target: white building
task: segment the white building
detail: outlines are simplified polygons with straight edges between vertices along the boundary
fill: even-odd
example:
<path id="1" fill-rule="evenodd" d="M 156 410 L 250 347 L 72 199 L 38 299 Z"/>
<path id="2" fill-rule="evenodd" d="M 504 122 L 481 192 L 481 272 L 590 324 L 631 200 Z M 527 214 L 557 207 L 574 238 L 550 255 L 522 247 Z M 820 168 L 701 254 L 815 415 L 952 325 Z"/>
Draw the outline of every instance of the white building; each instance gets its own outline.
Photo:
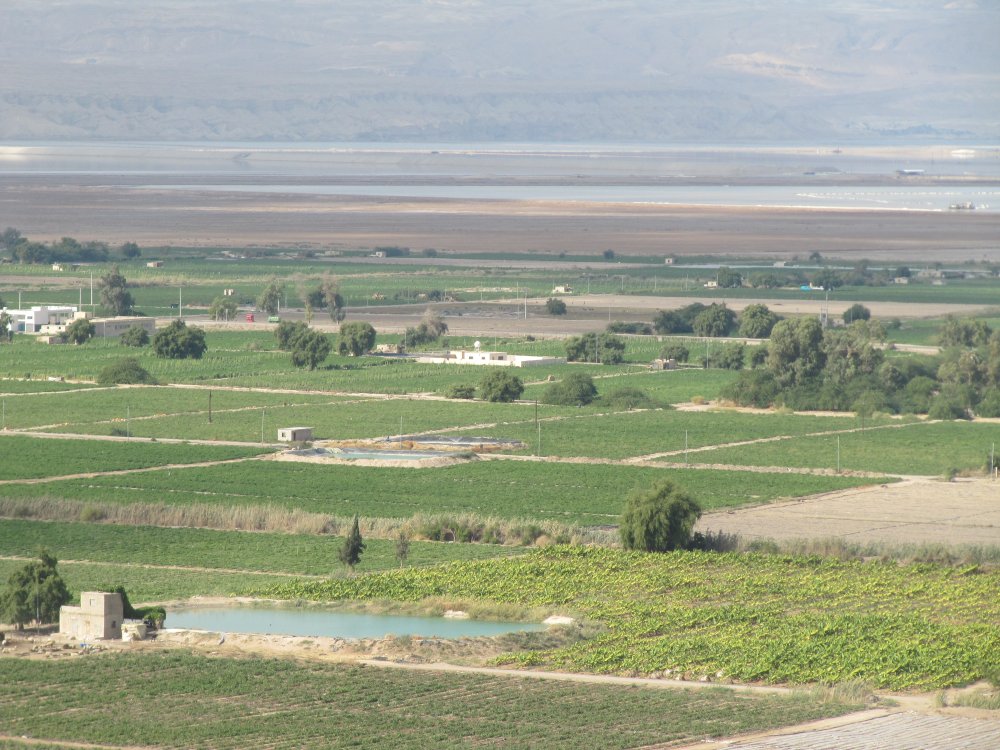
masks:
<path id="1" fill-rule="evenodd" d="M 420 356 L 416 358 L 417 362 L 423 363 L 444 364 L 479 365 L 496 366 L 523 367 L 565 363 L 566 358 L 509 354 L 505 352 L 482 351 L 477 348 L 473 350 L 453 350 L 441 355 L 434 355 Z"/>
<path id="2" fill-rule="evenodd" d="M 77 312 L 77 307 L 65 306 L 34 306 L 29 309 L 3 309 L 10 317 L 14 332 L 33 333 L 41 333 L 43 326 L 65 326 L 67 322 L 73 319 Z"/>

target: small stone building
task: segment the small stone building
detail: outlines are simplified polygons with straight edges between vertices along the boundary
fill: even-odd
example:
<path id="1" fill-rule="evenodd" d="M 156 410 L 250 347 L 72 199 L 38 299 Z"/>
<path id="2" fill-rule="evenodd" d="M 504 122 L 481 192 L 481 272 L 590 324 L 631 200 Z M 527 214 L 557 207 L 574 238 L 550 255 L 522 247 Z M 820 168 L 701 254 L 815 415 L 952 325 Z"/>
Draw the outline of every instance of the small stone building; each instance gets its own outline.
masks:
<path id="1" fill-rule="evenodd" d="M 82 640 L 103 640 L 118 639 L 122 638 L 123 604 L 121 596 L 117 593 L 91 592 L 81 592 L 81 606 L 61 606 L 59 633 Z"/>
<path id="2" fill-rule="evenodd" d="M 278 429 L 278 440 L 281 442 L 305 442 L 312 441 L 313 437 L 313 427 L 287 427 Z"/>

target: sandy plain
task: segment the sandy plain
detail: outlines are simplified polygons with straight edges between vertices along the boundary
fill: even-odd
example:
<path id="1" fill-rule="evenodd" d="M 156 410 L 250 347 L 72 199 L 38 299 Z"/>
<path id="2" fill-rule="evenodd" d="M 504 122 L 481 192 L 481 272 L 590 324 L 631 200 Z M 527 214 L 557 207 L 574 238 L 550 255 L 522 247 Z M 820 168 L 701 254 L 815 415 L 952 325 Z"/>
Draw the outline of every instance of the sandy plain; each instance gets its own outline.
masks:
<path id="1" fill-rule="evenodd" d="M 815 250 L 831 257 L 928 261 L 1000 260 L 1000 213 L 968 211 L 861 210 L 709 206 L 561 201 L 369 197 L 280 193 L 273 194 L 200 190 L 195 184 L 186 189 L 155 189 L 142 186 L 151 179 L 133 175 L 34 175 L 0 174 L 0 226 L 14 226 L 31 239 L 52 240 L 65 236 L 116 243 L 133 240 L 141 245 L 301 247 L 338 249 L 392 245 L 456 252 L 528 252 L 598 254 L 611 247 L 617 254 L 638 256 L 697 255 L 804 258 Z"/>

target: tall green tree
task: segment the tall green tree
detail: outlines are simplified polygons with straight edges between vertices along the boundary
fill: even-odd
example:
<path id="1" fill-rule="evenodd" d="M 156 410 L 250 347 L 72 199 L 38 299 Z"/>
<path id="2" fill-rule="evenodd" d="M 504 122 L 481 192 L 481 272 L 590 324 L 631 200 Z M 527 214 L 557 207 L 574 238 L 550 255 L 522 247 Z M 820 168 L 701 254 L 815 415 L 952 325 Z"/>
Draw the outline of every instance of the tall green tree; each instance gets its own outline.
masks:
<path id="1" fill-rule="evenodd" d="M 480 397 L 491 402 L 513 402 L 523 393 L 524 385 L 520 378 L 501 367 L 492 367 L 488 373 L 481 380 L 479 386 Z"/>
<path id="2" fill-rule="evenodd" d="M 768 337 L 779 318 L 775 313 L 771 312 L 767 306 L 762 304 L 750 304 L 739 314 L 739 333 L 741 337 L 762 339 Z"/>
<path id="3" fill-rule="evenodd" d="M 591 403 L 597 396 L 597 390 L 590 375 L 578 372 L 571 373 L 561 380 L 551 383 L 546 389 L 541 399 L 543 403 L 559 405 L 580 406 Z"/>
<path id="4" fill-rule="evenodd" d="M 360 562 L 361 556 L 366 547 L 361 535 L 358 516 L 355 514 L 351 531 L 345 538 L 343 543 L 338 553 L 338 559 L 353 572 L 354 568 Z"/>
<path id="5" fill-rule="evenodd" d="M 818 319 L 814 317 L 784 320 L 777 323 L 772 330 L 768 348 L 767 367 L 781 387 L 795 386 L 819 375 L 823 369 L 826 361 L 826 356 L 823 350 L 823 329 Z"/>
<path id="6" fill-rule="evenodd" d="M 95 335 L 95 329 L 94 325 L 91 321 L 84 318 L 79 318 L 68 325 L 65 331 L 65 336 L 67 340 L 74 344 L 82 344 L 86 342 Z"/>
<path id="7" fill-rule="evenodd" d="M 291 356 L 293 364 L 297 367 L 307 367 L 310 371 L 315 369 L 318 364 L 325 360 L 331 351 L 332 345 L 328 336 L 320 331 L 310 330 L 296 337 L 292 346 Z"/>
<path id="8" fill-rule="evenodd" d="M 634 492 L 627 500 L 619 528 L 622 544 L 626 549 L 653 552 L 665 552 L 684 548 L 689 543 L 695 524 L 701 514 L 701 508 L 694 498 L 669 480 L 663 480 L 647 490 Z"/>
<path id="9" fill-rule="evenodd" d="M 236 301 L 233 297 L 219 296 L 214 299 L 209 308 L 208 313 L 211 318 L 217 321 L 219 320 L 232 321 L 237 319 L 238 305 Z"/>
<path id="10" fill-rule="evenodd" d="M 342 322 L 346 316 L 346 307 L 345 300 L 339 292 L 339 288 L 335 278 L 326 274 L 322 279 L 320 290 L 322 297 L 323 305 L 327 310 L 330 317 L 333 322 Z"/>
<path id="11" fill-rule="evenodd" d="M 598 333 L 590 332 L 579 336 L 572 337 L 566 340 L 564 345 L 568 361 L 591 362 L 609 364 L 618 364 L 624 360 L 625 342 L 621 337 L 607 332 Z"/>
<path id="12" fill-rule="evenodd" d="M 373 326 L 366 322 L 343 323 L 340 328 L 338 350 L 341 355 L 360 356 L 371 350 L 375 346 L 376 332 Z"/>
<path id="13" fill-rule="evenodd" d="M 293 351 L 296 339 L 309 331 L 309 327 L 304 323 L 300 321 L 281 321 L 273 331 L 277 341 L 278 348 L 283 351 Z"/>
<path id="14" fill-rule="evenodd" d="M 284 292 L 284 285 L 276 279 L 272 278 L 259 295 L 256 302 L 258 308 L 264 311 L 269 315 L 275 315 L 280 308 L 282 296 Z"/>
<path id="15" fill-rule="evenodd" d="M 204 330 L 193 326 L 189 327 L 184 321 L 175 320 L 155 334 L 153 341 L 154 351 L 158 357 L 173 359 L 182 359 L 187 358 L 200 359 L 207 349 Z"/>
<path id="16" fill-rule="evenodd" d="M 100 279 L 100 297 L 102 305 L 110 310 L 114 316 L 119 316 L 131 314 L 134 308 L 134 300 L 127 287 L 127 280 L 120 272 L 118 266 L 114 265 L 111 270 Z"/>
<path id="17" fill-rule="evenodd" d="M 693 332 L 698 336 L 713 337 L 723 337 L 729 335 L 735 328 L 737 315 L 723 304 L 714 303 L 698 314 L 694 319 L 692 323 Z"/>
<path id="18" fill-rule="evenodd" d="M 25 624 L 34 620 L 40 623 L 50 623 L 58 620 L 60 607 L 70 602 L 72 597 L 57 570 L 57 560 L 44 549 L 38 551 L 39 560 L 30 562 L 13 571 L 8 579 L 6 587 L 0 595 L 0 621 L 13 624 L 20 630 L 24 629 Z"/>

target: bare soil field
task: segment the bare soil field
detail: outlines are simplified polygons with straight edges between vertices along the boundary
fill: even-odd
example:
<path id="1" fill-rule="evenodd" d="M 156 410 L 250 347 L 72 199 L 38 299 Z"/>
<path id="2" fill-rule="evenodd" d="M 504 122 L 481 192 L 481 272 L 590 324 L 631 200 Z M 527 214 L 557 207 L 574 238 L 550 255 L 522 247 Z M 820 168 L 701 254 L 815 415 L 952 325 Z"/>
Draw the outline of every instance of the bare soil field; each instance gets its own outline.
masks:
<path id="1" fill-rule="evenodd" d="M 1000 545 L 1000 482 L 984 479 L 963 479 L 950 482 L 927 479 L 911 479 L 895 484 L 852 489 L 789 502 L 704 514 L 698 525 L 699 530 L 723 531 L 749 539 L 770 539 L 781 540 L 831 538 L 862 543 L 877 542 L 892 544 Z"/>
<path id="2" fill-rule="evenodd" d="M 725 256 L 804 257 L 814 251 L 846 258 L 893 258 L 945 262 L 987 258 L 1000 261 L 1000 214 L 977 212 L 807 209 L 540 201 L 392 198 L 227 192 L 141 188 L 144 178 L 131 176 L 95 177 L 9 175 L 0 177 L 0 226 L 15 226 L 32 239 L 51 240 L 66 236 L 112 242 L 135 241 L 141 244 L 191 246 L 302 246 L 344 248 L 392 245 L 466 252 L 512 252 L 535 251 L 595 254 L 612 247 L 618 254 L 658 256 L 711 254 Z"/>

